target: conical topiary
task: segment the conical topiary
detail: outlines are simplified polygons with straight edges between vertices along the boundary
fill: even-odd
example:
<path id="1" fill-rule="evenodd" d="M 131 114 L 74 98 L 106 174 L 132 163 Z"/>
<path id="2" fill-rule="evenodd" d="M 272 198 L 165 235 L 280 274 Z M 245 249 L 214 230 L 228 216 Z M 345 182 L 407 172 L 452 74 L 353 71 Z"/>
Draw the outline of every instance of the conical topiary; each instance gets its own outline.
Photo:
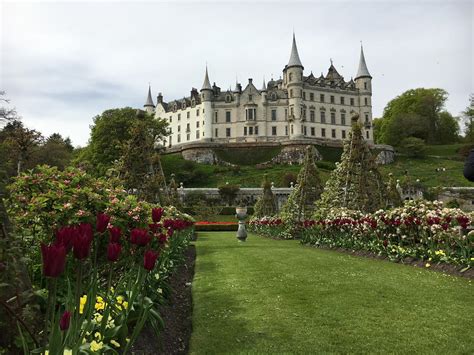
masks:
<path id="1" fill-rule="evenodd" d="M 254 210 L 254 215 L 259 218 L 266 216 L 274 216 L 277 211 L 277 207 L 276 200 L 271 188 L 271 184 L 268 179 L 267 173 L 264 176 L 263 184 L 262 182 L 263 193 L 258 199 L 255 205 Z"/>
<path id="2" fill-rule="evenodd" d="M 344 148 L 341 160 L 331 174 L 326 184 L 324 191 L 318 204 L 319 209 L 343 207 L 353 210 L 358 210 L 364 212 L 373 212 L 387 206 L 387 190 L 377 166 L 375 159 L 371 152 L 367 143 L 363 138 L 361 126 L 358 120 L 359 115 L 355 115 L 352 119 L 352 130 L 347 141 L 344 142 Z"/>
<path id="3" fill-rule="evenodd" d="M 282 206 L 281 216 L 284 222 L 288 225 L 295 225 L 306 218 L 310 217 L 315 208 L 315 203 L 321 195 L 322 191 L 322 186 L 318 171 L 315 162 L 316 151 L 314 146 L 307 146 L 303 167 L 301 169 L 298 175 L 297 184 L 289 196 L 288 201 Z"/>

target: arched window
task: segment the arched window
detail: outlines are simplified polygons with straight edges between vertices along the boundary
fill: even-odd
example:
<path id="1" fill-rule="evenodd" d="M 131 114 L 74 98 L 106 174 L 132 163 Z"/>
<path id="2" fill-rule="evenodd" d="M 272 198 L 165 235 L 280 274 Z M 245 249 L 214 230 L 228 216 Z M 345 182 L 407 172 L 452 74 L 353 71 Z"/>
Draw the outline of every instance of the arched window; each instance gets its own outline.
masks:
<path id="1" fill-rule="evenodd" d="M 289 73 L 289 82 L 291 82 L 293 77 L 292 73 Z"/>

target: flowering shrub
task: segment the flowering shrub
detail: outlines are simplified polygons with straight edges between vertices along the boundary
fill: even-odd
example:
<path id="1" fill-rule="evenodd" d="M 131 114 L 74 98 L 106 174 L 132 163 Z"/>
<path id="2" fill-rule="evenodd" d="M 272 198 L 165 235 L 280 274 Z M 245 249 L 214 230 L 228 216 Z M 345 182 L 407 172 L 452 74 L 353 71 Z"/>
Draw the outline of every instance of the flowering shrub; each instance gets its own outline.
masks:
<path id="1" fill-rule="evenodd" d="M 342 208 L 328 210 L 323 217 L 303 221 L 300 226 L 302 243 L 333 248 L 344 248 L 354 250 L 365 250 L 385 256 L 393 260 L 399 260 L 409 257 L 427 261 L 427 265 L 436 262 L 442 262 L 468 266 L 473 266 L 474 231 L 467 233 L 466 229 L 472 224 L 473 216 L 458 209 L 450 208 L 444 208 L 441 202 L 409 201 L 404 206 L 385 211 L 381 210 L 371 214 L 366 214 Z M 254 231 L 260 234 L 272 236 L 279 236 L 283 228 L 278 225 L 274 227 L 269 221 L 261 220 L 251 224 Z"/>
<path id="2" fill-rule="evenodd" d="M 287 232 L 287 229 L 281 218 L 273 217 L 268 217 L 267 216 L 260 218 L 254 218 L 249 221 L 249 231 L 266 236 L 272 238 L 277 238 L 290 239 L 294 236 Z"/>

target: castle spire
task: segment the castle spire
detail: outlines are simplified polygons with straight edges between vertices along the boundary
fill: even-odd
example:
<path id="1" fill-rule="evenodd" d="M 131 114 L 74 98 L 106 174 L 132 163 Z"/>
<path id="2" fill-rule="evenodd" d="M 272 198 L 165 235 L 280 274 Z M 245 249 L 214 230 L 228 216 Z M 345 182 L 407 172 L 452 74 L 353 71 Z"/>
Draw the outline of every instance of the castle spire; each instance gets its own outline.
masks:
<path id="1" fill-rule="evenodd" d="M 303 67 L 303 66 L 299 57 L 295 37 L 294 31 L 293 33 L 293 39 L 291 53 L 289 61 L 286 67 L 297 66 Z"/>
<path id="2" fill-rule="evenodd" d="M 361 48 L 359 65 L 357 74 L 355 78 L 355 80 L 356 80 L 361 77 L 367 77 L 372 78 L 367 68 L 367 67 L 363 50 L 362 42 L 361 44 Z"/>
<path id="3" fill-rule="evenodd" d="M 204 82 L 202 87 L 201 90 L 212 90 L 212 88 L 210 84 L 208 73 L 208 69 L 206 64 L 206 69 Z"/>
<path id="4" fill-rule="evenodd" d="M 145 104 L 144 105 L 145 109 L 147 107 L 155 107 L 155 105 L 154 105 L 151 93 L 151 87 L 149 84 L 149 87 L 147 99 Z"/>
<path id="5" fill-rule="evenodd" d="M 265 82 L 265 78 L 263 78 L 263 83 L 261 91 L 267 91 L 266 83 Z"/>

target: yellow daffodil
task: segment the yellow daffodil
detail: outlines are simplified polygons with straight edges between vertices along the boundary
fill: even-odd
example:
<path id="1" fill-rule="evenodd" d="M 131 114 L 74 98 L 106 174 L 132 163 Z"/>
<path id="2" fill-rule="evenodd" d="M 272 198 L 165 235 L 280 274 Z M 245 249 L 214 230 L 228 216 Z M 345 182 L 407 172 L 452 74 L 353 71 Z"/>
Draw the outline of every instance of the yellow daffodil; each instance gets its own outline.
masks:
<path id="1" fill-rule="evenodd" d="M 122 296 L 117 296 L 116 299 L 119 304 L 122 304 L 124 300 L 124 297 Z"/>
<path id="2" fill-rule="evenodd" d="M 122 304 L 123 308 L 126 309 L 128 308 L 128 302 L 126 301 L 125 300 Z"/>
<path id="3" fill-rule="evenodd" d="M 73 354 L 71 349 L 64 349 L 63 355 L 71 355 Z"/>
<path id="4" fill-rule="evenodd" d="M 90 349 L 95 352 L 101 350 L 103 347 L 103 343 L 101 342 L 98 343 L 94 340 L 93 340 L 90 345 Z"/>
<path id="5" fill-rule="evenodd" d="M 94 335 L 94 337 L 98 339 L 99 341 L 102 340 L 102 334 L 101 336 L 100 332 L 96 332 Z"/>
<path id="6" fill-rule="evenodd" d="M 110 343 L 114 346 L 118 348 L 120 347 L 120 344 L 116 341 L 112 339 L 111 341 L 110 339 Z"/>
<path id="7" fill-rule="evenodd" d="M 85 303 L 86 305 L 87 299 L 87 295 L 85 295 L 80 298 L 80 302 L 79 313 L 82 314 L 83 314 Z"/>

